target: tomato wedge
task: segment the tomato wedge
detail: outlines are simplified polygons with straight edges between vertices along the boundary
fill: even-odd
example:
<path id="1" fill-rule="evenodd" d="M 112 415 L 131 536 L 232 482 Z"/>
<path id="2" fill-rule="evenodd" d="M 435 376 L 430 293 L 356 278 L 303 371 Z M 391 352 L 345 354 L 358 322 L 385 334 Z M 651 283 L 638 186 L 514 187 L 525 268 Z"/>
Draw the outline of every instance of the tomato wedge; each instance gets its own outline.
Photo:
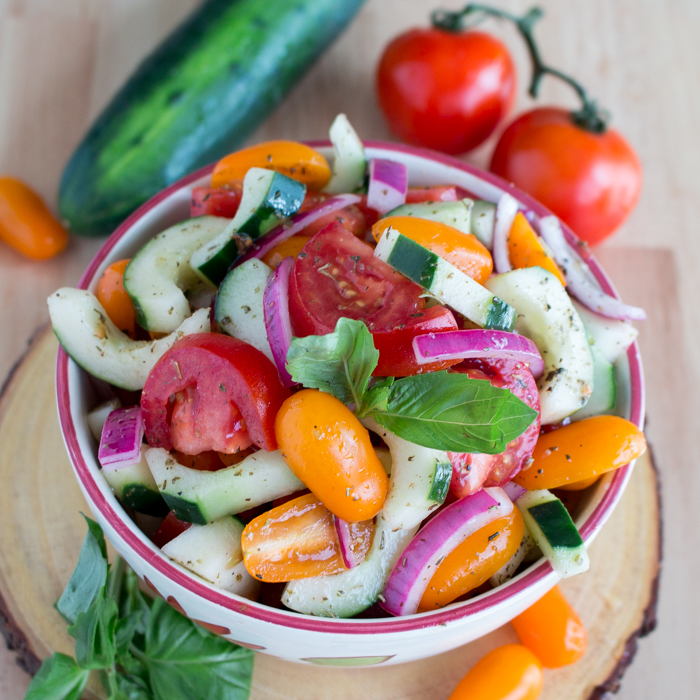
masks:
<path id="1" fill-rule="evenodd" d="M 242 196 L 242 181 L 235 181 L 224 187 L 194 187 L 191 195 L 190 218 L 206 215 L 233 218 L 238 210 Z"/>
<path id="2" fill-rule="evenodd" d="M 167 515 L 153 535 L 151 539 L 155 545 L 162 548 L 166 544 L 178 536 L 191 527 L 191 523 L 185 522 L 178 519 L 175 515 L 173 511 L 169 511 Z"/>
<path id="3" fill-rule="evenodd" d="M 299 337 L 328 334 L 334 330 L 337 320 L 342 316 L 364 321 L 371 331 L 395 328 L 425 310 L 421 289 L 374 256 L 372 248 L 357 238 L 336 220 L 309 241 L 295 260 L 289 283 L 289 304 L 294 335 Z"/>
<path id="4" fill-rule="evenodd" d="M 203 333 L 187 336 L 176 342 L 154 367 L 147 380 L 140 398 L 148 443 L 154 447 L 173 448 L 173 422 L 177 420 L 176 437 L 190 437 L 177 446 L 180 451 L 190 455 L 209 450 L 226 453 L 237 452 L 247 440 L 241 431 L 247 431 L 250 441 L 269 452 L 277 448 L 274 430 L 275 414 L 291 392 L 280 384 L 276 367 L 259 350 L 238 339 L 214 333 Z M 184 394 L 187 400 L 170 399 L 179 393 Z M 186 428 L 177 433 L 181 425 Z"/>
<path id="5" fill-rule="evenodd" d="M 406 197 L 406 203 L 433 202 L 439 202 L 456 201 L 459 199 L 456 186 L 446 185 L 444 186 L 433 186 L 409 188 Z"/>
<path id="6" fill-rule="evenodd" d="M 522 435 L 510 442 L 504 452 L 496 455 L 476 454 L 448 453 L 453 467 L 453 472 L 450 489 L 459 498 L 475 493 L 483 486 L 503 486 L 515 476 L 531 458 L 539 436 L 540 420 L 539 415 Z M 536 383 L 530 371 L 521 363 L 510 360 L 497 360 L 475 359 L 464 362 L 452 370 L 463 372 L 475 379 L 487 379 L 494 386 L 508 389 L 525 403 L 539 412 L 540 408 L 539 396 Z"/>

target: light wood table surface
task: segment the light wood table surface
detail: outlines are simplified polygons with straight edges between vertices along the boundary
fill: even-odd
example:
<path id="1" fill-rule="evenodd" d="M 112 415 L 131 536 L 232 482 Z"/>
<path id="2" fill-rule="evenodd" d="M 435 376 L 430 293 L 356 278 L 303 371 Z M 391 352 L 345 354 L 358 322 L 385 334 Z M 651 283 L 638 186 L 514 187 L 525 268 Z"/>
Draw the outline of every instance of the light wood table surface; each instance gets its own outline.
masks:
<path id="1" fill-rule="evenodd" d="M 700 194 L 699 159 L 700 69 L 700 3 L 694 0 L 543 0 L 546 16 L 537 31 L 545 59 L 579 78 L 614 114 L 614 124 L 638 150 L 645 169 L 645 186 L 639 206 L 614 239 L 599 250 L 599 256 L 628 302 L 654 304 L 654 327 L 642 326 L 640 339 L 646 369 L 648 408 L 648 435 L 661 470 L 665 505 L 664 561 L 657 631 L 643 642 L 618 696 L 622 700 L 696 699 L 700 688 L 700 598 L 696 592 L 700 568 L 700 468 L 700 426 L 699 371 L 692 359 L 700 334 L 700 228 L 697 223 Z M 89 124 L 141 58 L 199 2 L 189 0 L 0 0 L 0 172 L 26 179 L 53 205 L 62 167 Z M 410 26 L 424 24 L 429 10 L 438 6 L 454 9 L 462 5 L 454 0 L 442 4 L 418 0 L 369 0 L 357 20 L 252 138 L 323 138 L 335 113 L 345 111 L 363 138 L 390 139 L 376 105 L 372 82 L 379 53 L 389 38 Z M 58 286 L 74 284 L 102 241 L 76 238 L 67 252 L 51 262 L 34 264 L 0 245 L 0 379 L 6 375 L 36 327 L 47 320 L 45 297 Z M 20 700 L 29 680 L 0 642 L 0 699 Z M 506 39 L 517 60 L 521 85 L 526 84 L 529 68 L 522 44 L 512 29 L 489 22 L 488 28 Z M 567 89 L 546 81 L 540 103 L 576 104 Z M 494 144 L 490 142 L 468 157 L 471 162 L 485 166 Z M 500 5 L 517 13 L 529 6 L 521 0 L 501 0 Z M 522 95 L 515 110 L 527 108 L 532 102 Z"/>

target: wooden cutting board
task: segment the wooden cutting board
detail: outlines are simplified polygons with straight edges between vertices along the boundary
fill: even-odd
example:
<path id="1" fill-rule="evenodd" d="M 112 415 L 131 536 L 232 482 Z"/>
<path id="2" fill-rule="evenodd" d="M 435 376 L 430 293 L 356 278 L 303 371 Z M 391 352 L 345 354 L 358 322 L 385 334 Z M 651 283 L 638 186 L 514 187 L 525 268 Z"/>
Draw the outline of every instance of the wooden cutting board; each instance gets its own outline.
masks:
<path id="1" fill-rule="evenodd" d="M 0 531 L 0 619 L 7 644 L 17 652 L 19 665 L 34 674 L 45 656 L 56 650 L 73 654 L 73 644 L 63 621 L 53 607 L 74 568 L 86 529 L 79 512 L 89 512 L 71 470 L 58 426 L 54 393 L 54 369 L 57 343 L 52 333 L 42 330 L 36 334 L 23 360 L 14 369 L 0 393 Z M 640 459 L 621 502 L 590 550 L 592 568 L 587 574 L 564 582 L 561 586 L 587 626 L 589 638 L 588 652 L 579 663 L 569 668 L 546 671 L 545 688 L 540 700 L 599 700 L 618 687 L 620 678 L 636 653 L 636 640 L 654 629 L 660 559 L 660 504 L 656 469 L 649 453 Z M 435 700 L 446 699 L 459 680 L 479 658 L 495 646 L 518 641 L 509 624 L 486 637 L 438 657 L 403 665 L 362 669 L 333 669 L 302 666 L 259 654 L 256 658 L 251 700 L 348 700 L 357 698 Z M 85 696 L 100 698 L 105 697 L 96 681 Z"/>

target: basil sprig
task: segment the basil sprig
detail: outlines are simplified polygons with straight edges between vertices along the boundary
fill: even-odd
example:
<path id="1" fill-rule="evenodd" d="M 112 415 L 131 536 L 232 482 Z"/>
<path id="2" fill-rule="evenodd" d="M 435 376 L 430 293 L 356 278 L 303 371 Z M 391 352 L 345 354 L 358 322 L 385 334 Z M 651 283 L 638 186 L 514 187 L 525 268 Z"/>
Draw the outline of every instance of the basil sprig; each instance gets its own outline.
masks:
<path id="1" fill-rule="evenodd" d="M 141 592 L 138 578 L 120 558 L 112 568 L 107 563 L 105 540 L 99 525 L 86 518 L 88 530 L 75 571 L 56 607 L 71 624 L 67 631 L 76 639 L 76 660 L 58 652 L 46 660 L 30 684 L 25 700 L 80 700 L 92 670 L 98 672 L 110 700 L 195 700 L 201 698 L 225 698 L 229 700 L 246 700 L 249 696 L 253 665 L 253 652 L 242 648 L 198 626 L 159 598 L 153 601 Z"/>
<path id="2" fill-rule="evenodd" d="M 387 377 L 370 383 L 371 375 L 378 363 L 379 356 L 368 328 L 360 321 L 341 317 L 334 332 L 327 335 L 293 339 L 287 358 L 287 368 L 294 380 L 308 388 L 316 388 L 331 394 L 343 402 L 354 405 L 357 414 L 360 418 L 371 416 L 381 425 L 407 441 L 430 448 L 458 452 L 498 454 L 504 451 L 508 443 L 523 433 L 536 418 L 537 412 L 508 390 L 492 386 L 489 381 L 472 379 L 465 374 L 440 371 L 396 379 Z"/>

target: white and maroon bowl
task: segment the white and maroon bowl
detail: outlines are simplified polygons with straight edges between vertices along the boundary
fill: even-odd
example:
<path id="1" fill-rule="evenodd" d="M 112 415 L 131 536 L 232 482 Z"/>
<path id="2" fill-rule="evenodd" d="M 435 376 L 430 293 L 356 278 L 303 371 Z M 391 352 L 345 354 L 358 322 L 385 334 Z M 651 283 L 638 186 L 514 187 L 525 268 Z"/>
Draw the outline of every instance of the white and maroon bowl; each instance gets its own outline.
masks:
<path id="1" fill-rule="evenodd" d="M 333 666 L 360 666 L 401 663 L 442 653 L 481 637 L 511 620 L 541 597 L 559 580 L 544 558 L 501 587 L 437 611 L 396 618 L 342 620 L 311 617 L 255 603 L 216 588 L 164 556 L 127 515 L 98 471 L 97 446 L 88 429 L 85 414 L 98 402 L 87 376 L 60 348 L 57 361 L 57 401 L 62 434 L 81 490 L 107 537 L 135 572 L 154 590 L 187 615 L 240 645 L 292 661 Z M 191 188 L 209 183 L 211 166 L 190 175 L 157 195 L 135 212 L 111 235 L 84 274 L 78 287 L 94 291 L 104 269 L 117 260 L 130 257 L 155 234 L 188 217 Z M 541 217 L 551 213 L 541 204 L 499 178 L 460 161 L 418 148 L 368 141 L 368 156 L 393 159 L 407 164 L 411 186 L 455 184 L 483 199 L 495 201 L 505 190 Z M 586 493 L 576 522 L 587 545 L 591 544 L 621 497 L 633 469 L 632 463 L 604 476 Z M 644 389 L 640 354 L 635 342 L 617 366 L 623 415 L 641 428 L 644 420 Z M 617 296 L 612 284 L 595 259 L 589 260 L 592 270 L 604 291 Z M 326 155 L 332 154 L 328 142 L 310 143 Z M 566 235 L 574 242 L 574 234 L 564 226 Z"/>

